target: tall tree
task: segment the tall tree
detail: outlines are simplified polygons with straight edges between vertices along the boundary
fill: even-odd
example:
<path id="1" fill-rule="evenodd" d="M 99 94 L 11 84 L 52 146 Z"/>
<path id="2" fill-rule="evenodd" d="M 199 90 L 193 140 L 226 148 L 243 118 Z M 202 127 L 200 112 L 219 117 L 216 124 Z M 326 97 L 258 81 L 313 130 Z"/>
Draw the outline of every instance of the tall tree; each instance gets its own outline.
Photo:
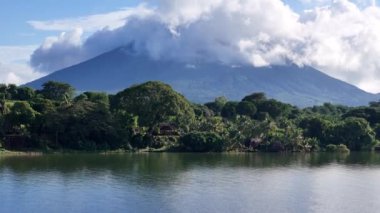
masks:
<path id="1" fill-rule="evenodd" d="M 236 109 L 238 105 L 238 102 L 227 102 L 223 108 L 221 113 L 222 117 L 232 119 L 230 118 L 234 118 L 237 116 L 237 112 Z"/>
<path id="2" fill-rule="evenodd" d="M 258 93 L 254 93 L 245 97 L 244 97 L 242 101 L 255 102 L 253 103 L 258 102 L 259 102 L 267 100 L 265 93 L 260 92 Z"/>
<path id="3" fill-rule="evenodd" d="M 10 112 L 6 115 L 5 119 L 6 119 L 5 125 L 6 123 L 6 128 L 8 132 L 19 132 L 23 129 L 27 128 L 31 126 L 36 116 L 36 113 L 32 108 L 28 102 L 23 101 L 21 102 L 17 102 L 10 108 Z"/>
<path id="4" fill-rule="evenodd" d="M 32 88 L 26 87 L 18 87 L 17 90 L 17 94 L 14 98 L 14 99 L 26 101 L 26 100 L 30 100 L 35 96 L 35 92 Z"/>
<path id="5" fill-rule="evenodd" d="M 140 126 L 153 126 L 158 123 L 175 121 L 182 125 L 188 125 L 195 117 L 194 111 L 190 103 L 180 94 L 174 91 L 169 85 L 152 81 L 154 82 L 149 82 L 129 88 L 117 94 L 112 99 L 112 106 L 113 110 L 123 110 L 136 116 L 138 116 Z"/>
<path id="6" fill-rule="evenodd" d="M 216 98 L 214 102 L 210 102 L 205 104 L 205 106 L 206 106 L 213 111 L 216 115 L 220 115 L 223 108 L 228 101 L 225 97 L 221 96 L 223 97 L 220 97 Z"/>
<path id="7" fill-rule="evenodd" d="M 64 101 L 68 102 L 69 101 L 73 98 L 75 90 L 72 86 L 66 83 L 54 82 L 55 81 L 50 81 L 43 84 L 43 89 L 39 91 L 46 99 L 48 99 L 56 101 L 60 101 L 60 102 Z"/>
<path id="8" fill-rule="evenodd" d="M 371 149 L 372 145 L 374 145 L 375 139 L 375 132 L 371 128 L 368 121 L 362 118 L 356 118 L 352 117 L 346 119 L 334 128 L 334 141 L 347 145 L 350 150 L 358 151 L 363 150 L 367 150 Z"/>
<path id="9" fill-rule="evenodd" d="M 245 115 L 250 117 L 253 118 L 257 111 L 257 109 L 254 103 L 246 101 L 243 101 L 239 103 L 236 108 L 237 113 L 241 115 Z"/>

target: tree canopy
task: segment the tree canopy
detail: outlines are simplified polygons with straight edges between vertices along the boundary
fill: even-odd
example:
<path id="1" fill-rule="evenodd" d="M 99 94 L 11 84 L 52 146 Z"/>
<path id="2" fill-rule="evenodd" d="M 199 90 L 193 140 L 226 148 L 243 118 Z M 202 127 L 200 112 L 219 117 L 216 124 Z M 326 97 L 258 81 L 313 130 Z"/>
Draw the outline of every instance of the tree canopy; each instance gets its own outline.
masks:
<path id="1" fill-rule="evenodd" d="M 50 81 L 44 84 L 41 90 L 13 85 L 0 85 L 0 143 L 7 148 L 17 147 L 27 149 L 60 150 L 70 149 L 77 150 L 112 150 L 119 149 L 128 150 L 151 149 L 199 152 L 215 152 L 235 150 L 248 151 L 296 152 L 327 151 L 341 152 L 371 150 L 380 145 L 380 104 L 373 102 L 367 106 L 353 107 L 329 104 L 301 109 L 291 105 L 266 97 L 264 93 L 254 93 L 245 97 L 240 101 L 228 101 L 224 96 L 205 104 L 191 103 L 183 96 L 164 83 L 152 81 L 130 87 L 114 95 L 98 92 L 85 92 L 75 96 L 74 88 L 64 83 Z"/>
<path id="2" fill-rule="evenodd" d="M 42 85 L 44 87 L 39 91 L 38 92 L 43 95 L 44 98 L 56 101 L 68 101 L 72 99 L 74 95 L 75 89 L 70 85 L 66 83 L 56 82 L 52 81 L 48 81 Z"/>
<path id="3" fill-rule="evenodd" d="M 138 121 L 141 126 L 150 126 L 162 122 L 170 122 L 174 121 L 181 122 L 190 122 L 195 118 L 195 114 L 191 104 L 180 94 L 174 91 L 169 85 L 159 82 L 152 81 L 140 85 L 134 86 L 116 94 L 113 98 L 112 109 L 115 110 L 121 109 L 138 117 Z"/>

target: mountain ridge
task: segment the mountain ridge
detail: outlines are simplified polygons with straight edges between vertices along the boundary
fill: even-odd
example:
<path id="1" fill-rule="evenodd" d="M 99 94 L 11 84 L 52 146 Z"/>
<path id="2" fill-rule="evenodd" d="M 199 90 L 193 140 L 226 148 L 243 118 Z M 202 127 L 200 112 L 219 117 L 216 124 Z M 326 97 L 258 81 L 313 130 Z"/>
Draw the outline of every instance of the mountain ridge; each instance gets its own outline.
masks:
<path id="1" fill-rule="evenodd" d="M 28 86 L 39 89 L 44 82 L 51 80 L 65 82 L 73 85 L 78 91 L 102 91 L 111 93 L 145 81 L 158 80 L 169 84 L 176 90 L 192 101 L 200 103 L 211 101 L 218 96 L 225 96 L 231 100 L 240 100 L 245 95 L 255 92 L 264 92 L 270 97 L 302 107 L 322 104 L 326 102 L 354 106 L 365 105 L 369 102 L 378 100 L 380 95 L 368 93 L 354 86 L 340 80 L 331 77 L 311 67 L 299 67 L 295 65 L 263 67 L 257 68 L 248 65 L 234 66 L 204 61 L 190 64 L 181 62 L 166 60 L 155 60 L 144 55 L 131 52 L 124 48 L 118 48 L 81 63 L 55 72 L 51 74 L 26 84 Z"/>

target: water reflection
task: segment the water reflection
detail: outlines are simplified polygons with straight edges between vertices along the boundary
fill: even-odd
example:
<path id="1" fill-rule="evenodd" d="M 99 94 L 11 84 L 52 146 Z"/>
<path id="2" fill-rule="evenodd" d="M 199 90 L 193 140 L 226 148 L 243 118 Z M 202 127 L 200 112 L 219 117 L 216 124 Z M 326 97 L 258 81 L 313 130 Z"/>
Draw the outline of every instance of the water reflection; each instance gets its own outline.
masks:
<path id="1" fill-rule="evenodd" d="M 141 173 L 155 173 L 180 172 L 199 167 L 211 168 L 222 167 L 244 167 L 261 168 L 288 167 L 294 165 L 305 167 L 319 167 L 332 164 L 380 166 L 380 154 L 376 153 L 359 152 L 348 154 L 314 153 L 290 153 L 286 154 L 270 153 L 254 153 L 246 154 L 242 153 L 230 154 L 205 154 L 175 153 L 153 153 L 131 154 L 66 154 L 35 156 L 0 156 L 0 170 L 9 169 L 16 173 L 22 173 L 32 171 L 55 171 L 63 173 L 74 173 L 80 170 L 86 169 L 95 171 L 98 170 L 102 171 L 105 169 L 115 171 L 122 171 L 126 170 Z"/>
<path id="2" fill-rule="evenodd" d="M 149 154 L 114 154 L 108 155 L 84 154 L 30 156 L 16 156 L 0 157 L 0 191 L 2 195 L 2 205 L 0 205 L 0 212 L 160 212 L 356 212 L 360 211 L 371 212 L 380 208 L 380 202 L 377 198 L 380 193 L 380 184 L 377 180 L 380 175 L 380 154 L 372 153 L 331 154 L 327 153 L 308 153 L 279 154 L 263 153 L 237 154 L 206 154 L 153 153 Z"/>

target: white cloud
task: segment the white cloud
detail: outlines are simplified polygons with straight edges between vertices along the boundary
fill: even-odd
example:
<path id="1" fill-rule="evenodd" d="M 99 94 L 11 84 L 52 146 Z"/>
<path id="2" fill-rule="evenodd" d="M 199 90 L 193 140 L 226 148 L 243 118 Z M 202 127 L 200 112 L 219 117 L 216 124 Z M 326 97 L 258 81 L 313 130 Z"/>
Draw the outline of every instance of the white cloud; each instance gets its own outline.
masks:
<path id="1" fill-rule="evenodd" d="M 143 17 L 130 17 L 125 26 L 114 30 L 104 29 L 97 32 L 84 41 L 81 46 L 69 44 L 63 45 L 67 43 L 65 37 L 58 38 L 51 48 L 44 48 L 44 44 L 32 55 L 32 64 L 36 67 L 48 71 L 55 71 L 51 68 L 62 68 L 76 63 L 117 47 L 133 43 L 136 50 L 147 54 L 156 59 L 164 57 L 171 59 L 189 61 L 201 59 L 216 60 L 226 63 L 245 62 L 255 60 L 260 66 L 273 62 L 281 63 L 285 57 L 282 45 L 293 45 L 294 41 L 301 39 L 300 34 L 303 26 L 297 22 L 299 16 L 279 0 L 265 0 L 248 1 L 234 0 L 188 1 L 168 1 L 162 1 L 158 9 L 151 8 L 152 13 Z M 256 45 L 241 49 L 239 45 L 244 40 L 251 41 L 259 41 Z M 56 63 L 55 56 L 72 57 L 73 61 L 62 64 L 62 59 Z M 278 18 L 274 18 L 271 13 L 275 13 Z M 269 35 L 268 39 L 264 39 L 265 35 Z M 252 58 L 252 54 L 258 55 Z M 240 49 L 245 50 L 240 53 Z"/>
<path id="2" fill-rule="evenodd" d="M 46 38 L 42 45 L 36 50 L 34 52 L 32 55 L 31 65 L 35 68 L 42 71 L 57 70 L 64 67 L 83 61 L 84 59 L 81 49 L 81 38 L 83 34 L 83 30 L 79 28 L 69 33 L 62 33 L 57 37 L 50 37 Z M 47 63 L 36 63 L 36 61 L 40 61 L 41 59 Z"/>
<path id="3" fill-rule="evenodd" d="M 380 55 L 380 29 L 376 26 L 380 26 L 380 9 L 376 7 L 368 7 L 361 11 L 356 5 L 345 0 L 336 1 L 328 8 L 318 8 L 310 12 L 312 15 L 310 19 L 305 22 L 305 31 L 308 35 L 306 36 L 307 40 L 302 57 L 305 64 L 314 66 L 337 78 L 347 81 L 360 87 L 368 91 L 376 92 L 380 92 L 380 85 L 374 86 L 380 79 L 380 62 L 378 59 Z"/>
<path id="4" fill-rule="evenodd" d="M 46 21 L 41 21 L 33 20 L 26 22 L 34 28 L 38 30 L 51 31 L 71 31 L 80 28 L 86 31 L 94 31 L 99 30 L 104 28 L 115 29 L 124 25 L 128 17 L 135 16 L 144 16 L 148 15 L 151 11 L 144 6 L 144 3 L 135 8 L 126 8 L 116 11 L 108 13 L 86 16 L 74 18 L 54 20 Z"/>
<path id="5" fill-rule="evenodd" d="M 9 83 L 20 84 L 42 77 L 43 74 L 39 72 L 33 70 L 28 64 L 30 57 L 31 53 L 35 50 L 37 46 L 32 45 L 28 46 L 0 46 L 0 83 Z"/>
<path id="6" fill-rule="evenodd" d="M 31 45 L 27 46 L 0 46 L 0 62 L 7 63 L 13 63 L 26 62 L 28 61 L 31 54 L 38 46 L 36 45 Z"/>
<path id="7" fill-rule="evenodd" d="M 25 83 L 26 83 L 32 80 L 37 79 L 43 76 L 43 73 L 38 72 L 34 71 L 31 67 L 25 64 L 0 64 L 0 82 L 2 83 L 11 84 L 15 84 L 19 85 Z"/>
<path id="8" fill-rule="evenodd" d="M 376 86 L 380 80 L 380 27 L 380 9 L 369 2 L 362 2 L 359 6 L 348 0 L 336 0 L 330 1 L 320 0 L 309 10 L 301 14 L 297 13 L 280 0 L 211 0 L 207 1 L 199 0 L 190 1 L 186 0 L 162 0 L 157 2 L 156 7 L 140 6 L 136 10 L 143 9 L 147 11 L 144 15 L 128 15 L 125 19 L 125 25 L 121 26 L 121 22 L 106 21 L 98 25 L 104 27 L 117 23 L 116 28 L 101 29 L 89 37 L 84 39 L 81 31 L 68 28 L 73 33 L 66 33 L 54 38 L 47 39 L 45 43 L 33 53 L 31 62 L 34 67 L 44 71 L 52 71 L 72 65 L 118 47 L 125 45 L 133 46 L 134 50 L 157 59 L 161 58 L 184 61 L 190 64 L 198 60 L 211 60 L 230 64 L 249 63 L 255 66 L 292 63 L 317 67 L 328 74 L 356 85 L 368 91 L 380 92 L 380 85 Z M 129 9 L 131 14 L 135 14 L 133 9 Z M 72 27 L 84 27 L 79 24 Z M 99 29 L 95 27 L 90 29 Z"/>

